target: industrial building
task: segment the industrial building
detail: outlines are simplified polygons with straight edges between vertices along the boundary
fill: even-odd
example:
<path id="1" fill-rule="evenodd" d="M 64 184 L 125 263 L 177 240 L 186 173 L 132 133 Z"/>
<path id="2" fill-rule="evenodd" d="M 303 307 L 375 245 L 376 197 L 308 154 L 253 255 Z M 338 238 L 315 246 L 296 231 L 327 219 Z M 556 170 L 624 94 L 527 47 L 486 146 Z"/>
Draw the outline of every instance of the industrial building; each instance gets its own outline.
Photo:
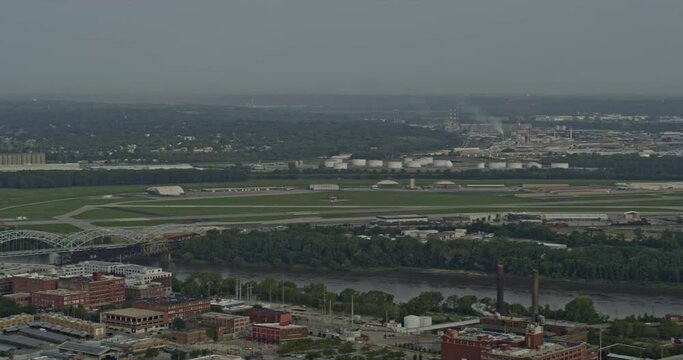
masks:
<path id="1" fill-rule="evenodd" d="M 251 340 L 264 343 L 279 344 L 284 342 L 308 337 L 309 333 L 307 326 L 294 325 L 287 322 L 282 323 L 272 323 L 252 324 Z"/>
<path id="2" fill-rule="evenodd" d="M 85 291 L 62 289 L 39 291 L 31 293 L 31 304 L 37 308 L 42 309 L 48 309 L 54 311 L 63 311 L 75 307 L 81 306 L 86 309 L 90 308 L 89 294 Z"/>
<path id="3" fill-rule="evenodd" d="M 200 318 L 202 325 L 205 325 L 223 328 L 225 334 L 231 334 L 237 337 L 243 337 L 248 335 L 249 331 L 249 317 L 215 312 L 209 312 L 201 315 Z"/>
<path id="4" fill-rule="evenodd" d="M 309 190 L 314 191 L 336 191 L 340 190 L 340 186 L 336 184 L 310 184 L 308 187 Z"/>
<path id="5" fill-rule="evenodd" d="M 371 187 L 374 189 L 400 189 L 401 185 L 396 181 L 392 180 L 383 180 L 378 182 Z"/>
<path id="6" fill-rule="evenodd" d="M 247 187 L 233 187 L 211 188 L 205 188 L 201 189 L 201 192 L 214 193 L 256 193 L 261 192 L 284 191 L 290 191 L 295 189 L 293 187 L 283 186 L 251 186 Z"/>
<path id="7" fill-rule="evenodd" d="M 292 313 L 285 311 L 281 311 L 263 308 L 264 309 L 260 309 L 253 308 L 246 311 L 244 315 L 249 317 L 250 321 L 254 323 L 292 323 Z"/>
<path id="8" fill-rule="evenodd" d="M 478 329 L 448 330 L 441 338 L 441 360 L 459 360 L 463 359 L 476 360 L 552 360 L 558 359 L 569 360 L 597 360 L 597 350 L 592 349 L 585 343 L 578 343 L 554 341 L 545 341 L 543 327 L 536 325 L 529 325 L 526 330 L 524 336 L 506 333 L 491 332 Z"/>
<path id="9" fill-rule="evenodd" d="M 100 321 L 106 325 L 110 329 L 132 334 L 139 333 L 156 332 L 167 328 L 166 316 L 162 312 L 136 308 L 126 308 L 102 312 L 100 315 Z"/>
<path id="10" fill-rule="evenodd" d="M 88 304 L 90 308 L 98 308 L 109 305 L 113 305 L 117 306 L 122 304 L 125 300 L 125 278 L 108 275 L 104 275 L 101 273 L 95 273 L 91 276 L 87 276 L 67 278 L 63 278 L 59 280 L 59 288 L 78 291 L 84 291 L 89 295 Z"/>
<path id="11" fill-rule="evenodd" d="M 0 166 L 9 165 L 41 165 L 46 163 L 45 153 L 6 153 L 4 154 L 0 154 Z"/>
<path id="12" fill-rule="evenodd" d="M 157 186 L 155 187 L 150 187 L 145 190 L 149 194 L 159 196 L 180 196 L 186 194 L 183 188 L 179 186 Z"/>
<path id="13" fill-rule="evenodd" d="M 460 186 L 455 183 L 455 182 L 448 180 L 439 180 L 441 181 L 437 181 L 431 185 L 432 190 L 433 189 L 444 190 L 450 190 L 459 188 Z"/>
<path id="14" fill-rule="evenodd" d="M 200 298 L 181 296 L 175 296 L 175 297 L 152 299 L 144 299 L 133 302 L 133 307 L 140 309 L 143 309 L 157 311 L 163 313 L 166 321 L 169 325 L 174 318 L 186 319 L 193 319 L 199 317 L 199 314 L 210 311 L 210 299 L 206 298 Z"/>
<path id="15" fill-rule="evenodd" d="M 415 215 L 411 214 L 409 215 L 386 215 L 384 216 L 380 215 L 376 216 L 376 223 L 379 225 L 396 225 L 400 226 L 403 225 L 424 224 L 429 223 L 429 219 L 427 216 Z"/>
<path id="16" fill-rule="evenodd" d="M 560 214 L 543 214 L 543 223 L 554 226 L 604 226 L 612 224 L 607 214 L 575 214 L 564 213 Z"/>

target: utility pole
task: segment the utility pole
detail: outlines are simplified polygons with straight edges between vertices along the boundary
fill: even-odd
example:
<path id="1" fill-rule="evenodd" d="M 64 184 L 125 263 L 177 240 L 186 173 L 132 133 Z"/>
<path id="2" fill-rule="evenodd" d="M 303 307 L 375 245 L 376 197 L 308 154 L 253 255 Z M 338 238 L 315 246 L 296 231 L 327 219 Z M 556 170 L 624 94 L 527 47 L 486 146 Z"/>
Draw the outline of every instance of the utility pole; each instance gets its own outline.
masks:
<path id="1" fill-rule="evenodd" d="M 353 329 L 354 321 L 354 298 L 352 294 L 351 296 L 351 326 Z"/>

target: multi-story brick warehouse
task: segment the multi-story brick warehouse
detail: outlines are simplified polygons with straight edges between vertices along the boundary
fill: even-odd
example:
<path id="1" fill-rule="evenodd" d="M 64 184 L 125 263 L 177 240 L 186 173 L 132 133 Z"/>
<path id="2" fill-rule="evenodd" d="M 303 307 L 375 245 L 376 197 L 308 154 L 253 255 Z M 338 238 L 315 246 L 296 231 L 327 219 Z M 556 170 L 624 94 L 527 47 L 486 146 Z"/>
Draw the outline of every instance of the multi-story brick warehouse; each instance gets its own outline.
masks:
<path id="1" fill-rule="evenodd" d="M 274 310 L 270 309 L 249 309 L 243 314 L 248 317 L 252 323 L 292 323 L 292 315 L 290 312 Z"/>
<path id="2" fill-rule="evenodd" d="M 249 335 L 249 317 L 215 312 L 208 312 L 201 315 L 200 319 L 203 326 L 211 326 L 224 328 L 225 334 L 232 334 L 236 337 L 243 337 Z"/>
<path id="3" fill-rule="evenodd" d="M 31 304 L 37 308 L 42 309 L 48 309 L 57 311 L 61 311 L 75 307 L 81 306 L 87 309 L 91 308 L 89 307 L 88 293 L 85 291 L 71 290 L 65 289 L 55 289 L 53 290 L 39 291 L 31 293 Z"/>
<path id="4" fill-rule="evenodd" d="M 166 297 L 167 293 L 165 288 L 162 284 L 158 283 L 151 283 L 147 284 L 135 285 L 127 284 L 125 289 L 126 299 L 130 300 L 151 299 Z"/>
<path id="5" fill-rule="evenodd" d="M 89 304 L 91 308 L 99 308 L 108 305 L 121 305 L 125 300 L 125 280 L 124 278 L 107 275 L 103 275 L 100 273 L 96 273 L 89 277 L 83 277 L 63 278 L 59 280 L 59 287 L 65 289 L 85 291 L 89 294 Z"/>
<path id="6" fill-rule="evenodd" d="M 309 333 L 308 328 L 304 326 L 294 325 L 286 323 L 268 323 L 266 324 L 253 324 L 252 329 L 251 340 L 259 342 L 277 344 L 284 342 L 308 337 Z"/>
<path id="7" fill-rule="evenodd" d="M 167 323 L 171 323 L 173 319 L 177 318 L 184 319 L 193 319 L 199 317 L 199 315 L 210 310 L 210 299 L 206 298 L 199 298 L 179 296 L 178 297 L 174 297 L 155 299 L 148 299 L 138 300 L 133 302 L 133 307 L 141 309 L 145 309 L 157 311 L 164 313 Z"/>
<path id="8" fill-rule="evenodd" d="M 12 278 L 12 293 L 19 293 L 23 292 L 32 293 L 38 291 L 53 290 L 58 288 L 58 279 L 54 277 L 36 274 L 29 274 L 25 275 L 17 275 Z"/>
<path id="9" fill-rule="evenodd" d="M 441 360 L 460 360 L 464 359 L 471 360 L 597 360 L 597 351 L 589 348 L 586 343 L 545 342 L 543 328 L 533 324 L 528 327 L 524 336 L 504 333 L 489 332 L 476 329 L 466 329 L 462 331 L 448 330 L 441 338 Z"/>
<path id="10" fill-rule="evenodd" d="M 116 331 L 120 331 L 133 334 L 138 333 L 143 333 L 160 331 L 167 328 L 167 324 L 164 313 L 156 311 L 132 308 L 121 309 L 102 312 L 100 315 L 100 321 L 105 324 L 108 328 Z"/>

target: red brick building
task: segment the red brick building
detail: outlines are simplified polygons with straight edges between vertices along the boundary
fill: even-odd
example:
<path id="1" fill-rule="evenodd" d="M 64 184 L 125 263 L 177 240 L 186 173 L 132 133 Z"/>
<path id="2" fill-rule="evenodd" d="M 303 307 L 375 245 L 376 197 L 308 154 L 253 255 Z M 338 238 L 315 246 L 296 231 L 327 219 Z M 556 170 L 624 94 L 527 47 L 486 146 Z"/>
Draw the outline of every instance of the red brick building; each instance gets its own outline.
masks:
<path id="1" fill-rule="evenodd" d="M 250 321 L 253 323 L 292 323 L 292 315 L 290 312 L 273 310 L 271 309 L 257 309 L 253 308 L 246 311 L 244 315 L 249 317 Z"/>
<path id="2" fill-rule="evenodd" d="M 131 300 L 152 299 L 157 298 L 161 298 L 166 297 L 166 288 L 160 283 L 149 283 L 151 284 L 135 285 L 127 285 L 125 289 L 125 293 L 126 299 Z"/>
<path id="3" fill-rule="evenodd" d="M 117 277 L 108 275 L 103 275 L 99 272 L 90 277 L 83 277 L 63 278 L 59 280 L 59 288 L 82 291 L 86 291 L 89 295 L 90 308 L 99 308 L 106 305 L 113 305 L 117 306 L 122 304 L 125 300 L 125 279 L 121 277 Z"/>
<path id="4" fill-rule="evenodd" d="M 193 319 L 199 317 L 199 315 L 210 310 L 210 299 L 206 298 L 180 297 L 174 297 L 154 299 L 144 299 L 133 302 L 133 307 L 141 309 L 145 309 L 157 311 L 164 313 L 166 321 L 170 324 L 174 318 L 187 319 Z"/>
<path id="5" fill-rule="evenodd" d="M 570 343 L 555 341 L 545 341 L 542 327 L 534 325 L 529 325 L 524 336 L 514 334 L 490 332 L 477 329 L 465 329 L 461 331 L 449 330 L 441 337 L 441 360 L 597 360 L 597 350 L 589 348 L 586 343 Z"/>
<path id="6" fill-rule="evenodd" d="M 81 306 L 87 309 L 90 309 L 88 293 L 84 291 L 79 291 L 63 289 L 55 289 L 53 290 L 49 290 L 33 292 L 31 295 L 31 304 L 37 308 L 54 310 L 57 311 L 61 311 L 75 307 Z"/>
<path id="7" fill-rule="evenodd" d="M 214 341 L 207 335 L 207 328 L 199 328 L 185 329 L 179 330 L 175 330 L 171 331 L 171 336 L 174 342 L 181 344 L 188 345 L 192 345 L 210 341 Z M 222 339 L 224 336 L 224 329 L 219 327 L 216 330 L 218 339 Z"/>
<path id="8" fill-rule="evenodd" d="M 243 337 L 249 335 L 249 317 L 230 314 L 214 312 L 209 312 L 207 313 L 201 314 L 200 318 L 201 322 L 204 326 L 210 326 L 224 329 L 225 334 L 233 334 L 237 337 Z"/>
<path id="9" fill-rule="evenodd" d="M 14 276 L 12 279 L 12 293 L 20 293 L 24 292 L 31 293 L 38 291 L 53 290 L 58 288 L 58 280 L 57 278 L 33 274 L 35 275 L 26 275 Z"/>
<path id="10" fill-rule="evenodd" d="M 252 327 L 251 340 L 259 342 L 275 344 L 279 344 L 287 341 L 305 338 L 308 337 L 309 333 L 308 328 L 304 326 L 294 325 L 287 323 L 265 323 L 263 324 L 253 324 Z"/>

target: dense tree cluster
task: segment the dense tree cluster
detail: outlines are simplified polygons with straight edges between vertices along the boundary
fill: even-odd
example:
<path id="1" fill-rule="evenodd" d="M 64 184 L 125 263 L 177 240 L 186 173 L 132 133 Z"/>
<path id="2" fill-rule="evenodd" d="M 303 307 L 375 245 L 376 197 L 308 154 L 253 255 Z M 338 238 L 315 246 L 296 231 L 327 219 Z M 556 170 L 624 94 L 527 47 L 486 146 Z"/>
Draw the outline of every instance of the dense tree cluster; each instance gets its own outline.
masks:
<path id="1" fill-rule="evenodd" d="M 421 151 L 457 145 L 453 136 L 442 132 L 381 121 L 366 121 L 359 115 L 315 112 L 282 108 L 254 108 L 227 106 L 176 105 L 134 105 L 39 101 L 35 102 L 0 102 L 0 136 L 7 141 L 0 142 L 0 151 L 18 152 L 29 151 L 42 151 L 47 153 L 49 160 L 65 162 L 99 160 L 137 162 L 205 162 L 304 159 L 320 156 L 328 156 L 343 152 L 362 153 L 367 156 L 382 158 L 414 151 Z"/>
<path id="2" fill-rule="evenodd" d="M 176 256 L 185 262 L 202 261 L 223 264 L 227 261 L 235 265 L 250 264 L 269 264 L 277 266 L 305 266 L 343 270 L 372 267 L 383 268 L 407 267 L 412 268 L 432 268 L 475 271 L 493 273 L 500 260 L 506 264 L 506 270 L 514 274 L 527 275 L 533 269 L 537 269 L 545 276 L 561 278 L 618 281 L 657 282 L 679 282 L 683 280 L 683 234 L 676 232 L 666 232 L 659 238 L 646 238 L 629 242 L 605 235 L 577 232 L 569 235 L 539 236 L 539 240 L 550 240 L 570 245 L 569 249 L 552 249 L 532 241 L 522 242 L 496 238 L 491 241 L 470 240 L 466 239 L 446 242 L 434 240 L 424 244 L 412 238 L 400 237 L 394 240 L 375 234 L 370 241 L 351 235 L 339 227 L 314 228 L 307 226 L 292 226 L 282 231 L 242 233 L 238 231 L 212 232 L 203 237 L 187 241 L 176 252 Z M 541 235 L 545 230 L 538 230 Z"/>
<path id="3" fill-rule="evenodd" d="M 676 156 L 660 156 L 642 157 L 637 154 L 605 155 L 592 154 L 573 154 L 560 157 L 551 157 L 549 160 L 569 162 L 572 167 L 593 168 L 603 171 L 608 171 L 614 174 L 616 178 L 628 178 L 642 174 L 647 174 L 648 177 L 654 179 L 664 179 L 675 176 L 679 177 L 683 175 L 683 158 Z"/>
<path id="4" fill-rule="evenodd" d="M 35 309 L 31 306 L 23 306 L 18 304 L 10 299 L 4 298 L 0 296 L 0 318 L 22 313 L 29 313 L 31 314 L 35 312 Z"/>

